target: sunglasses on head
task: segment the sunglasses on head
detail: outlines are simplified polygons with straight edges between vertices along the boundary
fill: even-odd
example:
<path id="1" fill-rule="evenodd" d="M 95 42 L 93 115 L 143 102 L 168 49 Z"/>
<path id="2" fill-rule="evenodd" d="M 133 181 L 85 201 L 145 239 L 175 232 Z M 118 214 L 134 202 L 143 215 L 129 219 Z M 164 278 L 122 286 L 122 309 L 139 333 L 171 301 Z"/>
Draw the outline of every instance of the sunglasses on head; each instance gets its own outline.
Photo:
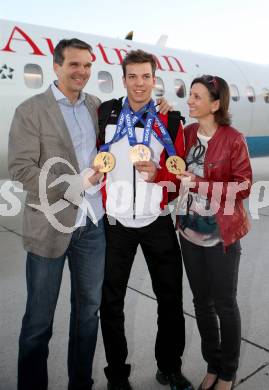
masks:
<path id="1" fill-rule="evenodd" d="M 205 79 L 205 82 L 210 83 L 212 83 L 215 89 L 218 90 L 218 83 L 215 77 L 210 75 L 204 75 L 201 77 L 204 81 Z"/>

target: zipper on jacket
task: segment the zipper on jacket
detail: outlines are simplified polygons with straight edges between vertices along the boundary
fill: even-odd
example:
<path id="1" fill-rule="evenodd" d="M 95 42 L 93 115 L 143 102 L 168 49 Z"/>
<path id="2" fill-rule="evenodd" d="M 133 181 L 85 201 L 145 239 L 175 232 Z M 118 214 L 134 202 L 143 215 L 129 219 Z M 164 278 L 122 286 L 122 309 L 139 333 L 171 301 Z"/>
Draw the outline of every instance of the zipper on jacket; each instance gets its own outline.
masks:
<path id="1" fill-rule="evenodd" d="M 135 211 L 136 205 L 136 170 L 134 165 L 133 167 L 133 219 L 137 218 L 136 217 Z"/>

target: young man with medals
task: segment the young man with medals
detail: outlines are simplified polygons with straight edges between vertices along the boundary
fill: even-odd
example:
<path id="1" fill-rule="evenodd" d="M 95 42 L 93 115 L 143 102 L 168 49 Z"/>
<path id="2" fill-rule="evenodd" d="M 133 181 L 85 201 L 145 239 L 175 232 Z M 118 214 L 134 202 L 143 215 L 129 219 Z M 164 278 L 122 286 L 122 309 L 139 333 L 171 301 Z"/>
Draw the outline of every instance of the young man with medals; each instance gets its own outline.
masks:
<path id="1" fill-rule="evenodd" d="M 155 349 L 155 354 L 158 368 L 156 378 L 161 384 L 170 384 L 172 390 L 193 389 L 190 383 L 181 373 L 181 358 L 185 344 L 185 329 L 182 302 L 182 266 L 180 249 L 170 214 L 164 211 L 168 201 L 167 185 L 178 185 L 176 174 L 184 169 L 186 163 L 179 157 L 184 155 L 184 142 L 180 113 L 173 111 L 166 115 L 159 114 L 151 97 L 155 82 L 156 63 L 153 56 L 141 50 L 128 52 L 123 62 L 123 80 L 127 93 L 127 98 L 109 101 L 102 104 L 99 109 L 100 140 L 102 145 L 96 159 L 96 163 L 106 174 L 103 190 L 103 200 L 107 215 L 106 225 L 107 241 L 106 264 L 102 302 L 100 311 L 102 332 L 108 366 L 104 369 L 108 382 L 108 390 L 132 390 L 129 379 L 131 367 L 126 361 L 128 353 L 124 329 L 124 300 L 130 273 L 138 245 L 140 244 L 147 263 L 158 304 L 158 328 Z"/>

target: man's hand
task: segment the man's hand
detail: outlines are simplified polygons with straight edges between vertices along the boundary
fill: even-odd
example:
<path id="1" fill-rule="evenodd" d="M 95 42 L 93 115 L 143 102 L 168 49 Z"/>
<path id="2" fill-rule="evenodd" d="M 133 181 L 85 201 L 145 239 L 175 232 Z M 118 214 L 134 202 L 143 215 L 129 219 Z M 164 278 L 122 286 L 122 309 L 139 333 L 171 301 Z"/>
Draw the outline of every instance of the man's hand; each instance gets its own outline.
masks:
<path id="1" fill-rule="evenodd" d="M 99 183 L 102 177 L 103 177 L 103 173 L 101 172 L 99 172 L 100 167 L 98 166 L 91 166 L 93 167 L 88 169 L 84 172 L 83 177 L 83 189 L 85 190 Z"/>
<path id="2" fill-rule="evenodd" d="M 173 111 L 173 108 L 171 104 L 163 97 L 158 99 L 157 98 L 157 103 L 159 107 L 159 112 L 162 114 L 166 115 L 168 112 L 169 111 Z"/>
<path id="3" fill-rule="evenodd" d="M 136 168 L 146 182 L 154 182 L 154 180 L 157 174 L 157 168 L 155 164 L 152 160 L 148 161 L 145 161 L 137 162 L 134 164 Z"/>

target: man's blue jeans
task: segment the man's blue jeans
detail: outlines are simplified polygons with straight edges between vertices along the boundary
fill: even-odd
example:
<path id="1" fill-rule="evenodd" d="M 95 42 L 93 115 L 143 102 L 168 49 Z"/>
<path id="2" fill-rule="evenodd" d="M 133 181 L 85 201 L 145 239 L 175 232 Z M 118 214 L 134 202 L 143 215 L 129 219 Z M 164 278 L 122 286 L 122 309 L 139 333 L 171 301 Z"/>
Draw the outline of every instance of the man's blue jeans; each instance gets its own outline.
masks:
<path id="1" fill-rule="evenodd" d="M 65 254 L 59 258 L 53 259 L 38 256 L 28 252 L 26 267 L 27 293 L 28 291 L 26 310 L 23 320 L 19 343 L 18 378 L 18 390 L 46 390 L 48 386 L 47 362 L 48 354 L 48 344 L 52 334 L 53 320 L 61 283 L 64 264 L 67 256 L 71 278 L 71 310 L 68 355 L 69 390 L 89 390 L 92 386 L 92 364 L 96 345 L 98 325 L 98 312 L 101 300 L 101 295 L 104 271 L 105 247 L 105 237 L 103 221 L 99 221 L 97 228 L 87 217 L 87 225 L 78 229 L 73 233 L 71 241 Z"/>

